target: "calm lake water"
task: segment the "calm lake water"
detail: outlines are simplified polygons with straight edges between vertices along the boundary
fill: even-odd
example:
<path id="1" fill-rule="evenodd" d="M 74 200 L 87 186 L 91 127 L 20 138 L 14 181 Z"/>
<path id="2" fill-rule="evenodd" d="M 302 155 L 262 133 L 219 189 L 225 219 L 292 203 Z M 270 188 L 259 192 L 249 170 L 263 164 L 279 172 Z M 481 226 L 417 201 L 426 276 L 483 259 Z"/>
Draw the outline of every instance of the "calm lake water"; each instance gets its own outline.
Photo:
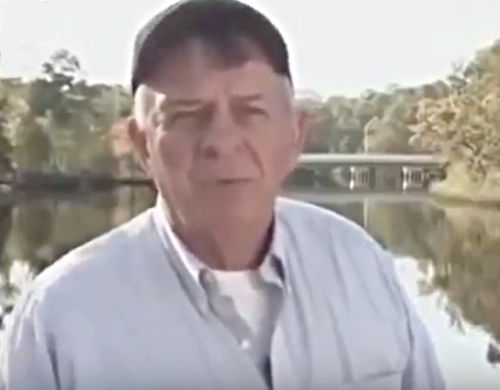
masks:
<path id="1" fill-rule="evenodd" d="M 437 203 L 425 195 L 373 195 L 346 195 L 324 192 L 295 192 L 288 195 L 337 211 L 363 226 L 384 246 L 395 254 L 396 267 L 404 286 L 415 303 L 434 340 L 446 380 L 450 389 L 500 389 L 500 209 L 483 209 L 464 206 Z M 13 304 L 21 289 L 41 270 L 72 248 L 127 220 L 154 203 L 154 195 L 148 188 L 123 188 L 111 193 L 99 193 L 67 197 L 34 195 L 22 197 L 11 207 L 0 207 L 1 304 L 5 311 Z"/>

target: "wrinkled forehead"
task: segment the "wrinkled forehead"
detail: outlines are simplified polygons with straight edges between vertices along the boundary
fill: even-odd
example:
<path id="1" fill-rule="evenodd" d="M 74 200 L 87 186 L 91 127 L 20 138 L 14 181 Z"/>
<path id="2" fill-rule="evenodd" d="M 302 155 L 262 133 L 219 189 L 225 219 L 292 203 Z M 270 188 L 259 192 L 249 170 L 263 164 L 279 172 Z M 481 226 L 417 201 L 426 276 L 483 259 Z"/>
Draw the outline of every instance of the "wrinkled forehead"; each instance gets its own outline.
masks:
<path id="1" fill-rule="evenodd" d="M 278 93 L 284 96 L 289 96 L 292 92 L 291 82 L 285 77 L 275 72 L 256 46 L 249 42 L 240 42 L 241 46 L 236 48 L 230 47 L 214 47 L 198 39 L 193 39 L 187 42 L 164 51 L 157 57 L 157 61 L 149 76 L 143 83 L 146 87 L 156 93 L 177 98 L 207 98 L 212 95 L 221 93 L 232 94 L 261 94 L 266 96 Z"/>

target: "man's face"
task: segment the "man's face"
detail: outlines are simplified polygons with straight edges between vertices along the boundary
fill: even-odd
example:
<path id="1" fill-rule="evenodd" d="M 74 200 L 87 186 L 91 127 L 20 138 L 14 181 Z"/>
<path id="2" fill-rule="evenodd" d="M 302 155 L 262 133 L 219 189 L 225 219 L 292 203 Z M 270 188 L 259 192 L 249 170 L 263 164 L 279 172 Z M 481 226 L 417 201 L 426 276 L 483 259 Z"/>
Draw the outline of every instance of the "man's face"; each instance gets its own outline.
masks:
<path id="1" fill-rule="evenodd" d="M 232 223 L 250 221 L 269 213 L 284 177 L 294 168 L 302 144 L 304 123 L 303 118 L 295 110 L 289 81 L 275 73 L 265 61 L 259 58 L 251 59 L 238 66 L 222 69 L 201 44 L 191 44 L 160 65 L 147 84 L 140 87 L 136 97 L 136 129 L 130 133 L 149 172 L 170 208 L 181 223 L 203 228 L 228 221 Z"/>

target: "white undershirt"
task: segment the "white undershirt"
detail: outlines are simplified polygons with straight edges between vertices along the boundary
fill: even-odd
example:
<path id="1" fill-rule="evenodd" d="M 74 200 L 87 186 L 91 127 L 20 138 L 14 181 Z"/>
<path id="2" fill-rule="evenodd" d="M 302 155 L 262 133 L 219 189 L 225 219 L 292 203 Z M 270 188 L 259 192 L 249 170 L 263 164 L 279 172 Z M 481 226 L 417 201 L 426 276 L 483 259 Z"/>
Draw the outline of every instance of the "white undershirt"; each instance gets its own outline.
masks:
<path id="1" fill-rule="evenodd" d="M 263 279 L 258 271 L 226 271 L 212 270 L 217 281 L 222 294 L 231 298 L 235 305 L 239 315 L 243 318 L 257 339 L 262 339 L 262 342 L 270 342 L 270 338 L 273 326 L 272 315 L 274 311 L 272 300 L 270 296 L 271 292 L 269 286 Z"/>
<path id="2" fill-rule="evenodd" d="M 273 287 L 262 278 L 260 270 L 234 271 L 229 271 L 211 270 L 217 281 L 221 294 L 231 298 L 239 315 L 251 330 L 254 336 L 250 339 L 240 341 L 240 347 L 248 352 L 250 357 L 255 363 L 257 367 L 267 381 L 269 381 L 269 354 L 276 316 L 279 309 L 279 305 L 276 294 L 273 294 Z"/>

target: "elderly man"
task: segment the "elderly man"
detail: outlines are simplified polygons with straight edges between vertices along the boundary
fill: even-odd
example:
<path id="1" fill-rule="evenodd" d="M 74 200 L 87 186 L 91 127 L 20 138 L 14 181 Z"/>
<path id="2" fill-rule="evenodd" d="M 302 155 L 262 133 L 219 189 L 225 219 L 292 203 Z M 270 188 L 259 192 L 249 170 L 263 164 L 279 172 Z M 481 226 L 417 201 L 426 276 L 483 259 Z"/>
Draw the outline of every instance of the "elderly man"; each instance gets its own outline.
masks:
<path id="1" fill-rule="evenodd" d="M 276 197 L 284 179 L 295 166 L 304 138 L 305 118 L 295 107 L 287 49 L 282 37 L 268 19 L 250 7 L 232 0 L 190 0 L 175 4 L 151 20 L 136 39 L 133 72 L 134 113 L 128 131 L 147 173 L 154 181 L 159 194 L 156 206 L 120 227 L 75 250 L 40 275 L 16 306 L 8 333 L 2 343 L 1 372 L 4 389 L 301 389 L 371 389 L 440 390 L 444 388 L 432 347 L 424 329 L 396 281 L 391 257 L 359 228 L 334 213 L 306 204 Z"/>

